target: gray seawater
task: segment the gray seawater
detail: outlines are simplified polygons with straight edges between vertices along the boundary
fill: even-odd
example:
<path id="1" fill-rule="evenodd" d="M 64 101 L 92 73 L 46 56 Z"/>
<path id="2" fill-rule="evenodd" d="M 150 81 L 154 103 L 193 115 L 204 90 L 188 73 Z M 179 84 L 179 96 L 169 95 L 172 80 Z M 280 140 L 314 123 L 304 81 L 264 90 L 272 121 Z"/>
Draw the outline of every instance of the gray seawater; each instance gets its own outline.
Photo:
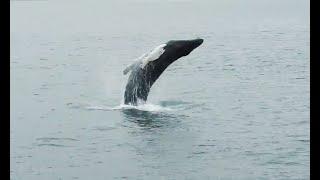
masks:
<path id="1" fill-rule="evenodd" d="M 11 13 L 10 108 L 10 169 L 11 179 L 19 180 L 70 179 L 218 179 L 309 179 L 310 160 L 309 113 L 310 106 L 309 45 L 309 2 L 297 0 L 269 1 L 237 0 L 219 1 L 215 0 L 183 1 L 146 1 L 142 0 L 120 1 L 11 1 L 10 6 Z M 205 42 L 188 56 L 178 60 L 169 67 L 152 87 L 147 104 L 134 108 L 121 105 L 122 98 L 127 77 L 121 73 L 133 59 L 156 46 L 171 39 L 190 39 L 202 37 Z"/>

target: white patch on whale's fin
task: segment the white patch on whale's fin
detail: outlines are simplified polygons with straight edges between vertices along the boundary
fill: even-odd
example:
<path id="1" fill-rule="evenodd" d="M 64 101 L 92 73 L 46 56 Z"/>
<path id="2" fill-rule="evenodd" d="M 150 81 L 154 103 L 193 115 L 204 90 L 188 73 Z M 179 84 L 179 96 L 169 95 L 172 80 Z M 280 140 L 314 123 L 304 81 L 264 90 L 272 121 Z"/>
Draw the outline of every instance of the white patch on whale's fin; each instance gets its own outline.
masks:
<path id="1" fill-rule="evenodd" d="M 125 75 L 131 70 L 134 65 L 134 63 L 128 66 L 124 69 L 123 74 Z"/>
<path id="2" fill-rule="evenodd" d="M 165 48 L 166 44 L 162 44 L 160 45 L 155 48 L 150 52 L 146 55 L 148 56 L 143 57 L 141 61 L 142 61 L 142 64 L 139 66 L 143 69 L 148 63 L 157 59 L 165 52 L 164 46 Z"/>
<path id="3" fill-rule="evenodd" d="M 132 71 L 132 69 L 137 63 L 141 62 L 143 58 L 147 57 L 147 55 L 149 54 L 145 53 L 143 54 L 139 57 L 134 60 L 134 62 L 129 65 L 124 69 L 123 74 L 126 75 L 131 69 Z"/>
<path id="4" fill-rule="evenodd" d="M 165 52 L 164 46 L 165 48 L 166 44 L 161 44 L 148 53 L 145 53 L 136 59 L 135 59 L 133 63 L 129 65 L 124 69 L 123 74 L 126 75 L 137 63 L 141 63 L 140 66 L 143 69 L 148 63 L 157 59 Z"/>

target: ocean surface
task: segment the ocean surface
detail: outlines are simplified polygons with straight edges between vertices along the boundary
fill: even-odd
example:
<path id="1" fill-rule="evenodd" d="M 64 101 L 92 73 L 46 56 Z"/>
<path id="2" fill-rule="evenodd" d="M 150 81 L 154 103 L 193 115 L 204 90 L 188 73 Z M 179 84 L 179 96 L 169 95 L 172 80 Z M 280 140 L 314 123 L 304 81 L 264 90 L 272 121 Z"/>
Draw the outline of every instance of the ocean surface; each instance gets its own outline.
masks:
<path id="1" fill-rule="evenodd" d="M 10 1 L 10 55 L 10 175 L 12 180 L 60 180 L 152 179 L 166 180 L 195 179 L 235 179 L 247 180 L 264 179 L 310 179 L 310 147 L 310 99 L 309 2 L 300 0 L 263 0 L 259 1 L 247 0 L 188 0 L 169 0 L 81 1 L 61 1 L 57 0 L 19 1 Z M 204 43 L 189 55 L 178 60 L 169 66 L 152 87 L 147 103 L 137 107 L 122 105 L 124 89 L 128 77 L 121 74 L 125 67 L 142 54 L 161 44 L 173 39 L 191 39 L 204 38 Z"/>

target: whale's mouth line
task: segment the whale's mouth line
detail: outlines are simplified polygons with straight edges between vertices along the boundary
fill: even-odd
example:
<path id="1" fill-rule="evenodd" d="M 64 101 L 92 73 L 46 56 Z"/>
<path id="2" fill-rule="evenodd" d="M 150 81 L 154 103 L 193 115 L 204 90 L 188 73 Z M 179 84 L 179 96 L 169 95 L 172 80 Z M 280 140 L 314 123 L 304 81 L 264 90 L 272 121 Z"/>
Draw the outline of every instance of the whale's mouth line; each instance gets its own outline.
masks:
<path id="1" fill-rule="evenodd" d="M 197 39 L 195 39 L 195 40 L 198 45 L 197 47 L 201 45 L 204 41 L 203 39 L 199 38 Z"/>
<path id="2" fill-rule="evenodd" d="M 203 45 L 204 40 L 199 38 L 200 39 L 196 39 L 192 40 L 192 41 L 194 45 L 193 49 L 195 49 L 201 45 L 202 43 Z"/>

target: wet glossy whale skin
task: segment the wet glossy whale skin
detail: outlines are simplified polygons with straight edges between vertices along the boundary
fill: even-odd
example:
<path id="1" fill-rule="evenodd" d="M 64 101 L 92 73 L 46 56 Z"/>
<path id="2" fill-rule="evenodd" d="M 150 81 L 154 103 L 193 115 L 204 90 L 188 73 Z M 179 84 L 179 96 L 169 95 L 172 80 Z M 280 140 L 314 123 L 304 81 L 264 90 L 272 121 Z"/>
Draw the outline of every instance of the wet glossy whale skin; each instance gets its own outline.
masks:
<path id="1" fill-rule="evenodd" d="M 124 95 L 124 104 L 128 104 L 135 105 L 140 101 L 145 102 L 147 99 L 150 89 L 153 84 L 159 77 L 168 66 L 172 63 L 178 59 L 191 53 L 192 51 L 203 43 L 203 39 L 193 39 L 191 40 L 172 40 L 163 45 L 156 47 L 151 53 L 149 60 L 147 55 L 147 58 L 143 58 L 139 61 L 134 64 L 130 67 L 131 73 L 128 79 L 128 83 L 127 83 Z M 157 59 L 151 58 L 156 54 Z"/>

